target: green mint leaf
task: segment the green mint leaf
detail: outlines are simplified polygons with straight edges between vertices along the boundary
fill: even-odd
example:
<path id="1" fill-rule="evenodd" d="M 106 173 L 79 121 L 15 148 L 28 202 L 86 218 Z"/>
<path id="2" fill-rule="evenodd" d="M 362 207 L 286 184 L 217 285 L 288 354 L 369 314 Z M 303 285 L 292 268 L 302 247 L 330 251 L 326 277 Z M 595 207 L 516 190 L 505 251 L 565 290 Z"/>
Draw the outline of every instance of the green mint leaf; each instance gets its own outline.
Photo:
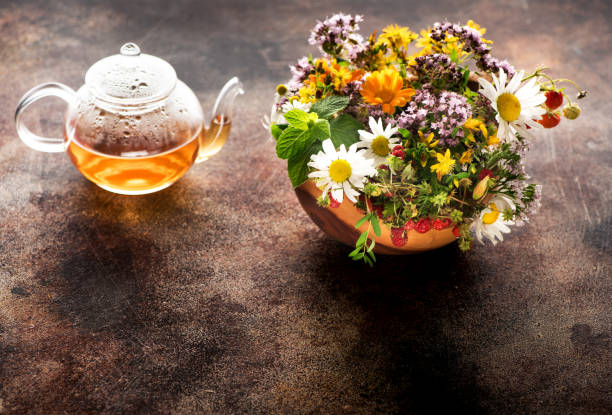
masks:
<path id="1" fill-rule="evenodd" d="M 287 159 L 303 151 L 307 145 L 310 139 L 310 134 L 308 130 L 303 130 L 292 127 L 289 127 L 282 132 L 277 141 L 276 150 L 278 157 L 282 159 Z"/>
<path id="2" fill-rule="evenodd" d="M 298 109 L 292 109 L 285 114 L 284 117 L 286 119 L 290 126 L 301 130 L 305 130 L 309 128 L 309 121 L 316 121 L 319 117 L 315 114 L 310 114 Z"/>
<path id="3" fill-rule="evenodd" d="M 312 138 L 318 140 L 323 141 L 328 138 L 330 138 L 330 125 L 327 120 L 323 119 L 324 120 L 319 120 L 314 123 L 310 128 L 310 134 Z"/>
<path id="4" fill-rule="evenodd" d="M 314 103 L 311 108 L 309 112 L 318 114 L 319 118 L 329 119 L 333 115 L 342 110 L 346 108 L 349 102 L 349 97 L 333 95 Z"/>
<path id="5" fill-rule="evenodd" d="M 281 125 L 276 124 L 272 124 L 270 128 L 272 136 L 277 140 L 283 131 L 283 130 L 287 128 L 287 125 L 285 124 L 279 124 Z"/>
<path id="6" fill-rule="evenodd" d="M 331 139 L 335 147 L 338 148 L 343 143 L 347 148 L 351 145 L 359 141 L 359 135 L 358 130 L 365 128 L 362 124 L 349 114 L 343 114 L 338 117 L 333 119 L 329 123 L 330 125 Z"/>
<path id="7" fill-rule="evenodd" d="M 308 148 L 300 153 L 297 154 L 288 159 L 288 171 L 289 177 L 294 188 L 298 187 L 305 182 L 308 178 L 309 167 L 307 165 L 310 160 L 311 155 L 316 153 L 322 150 L 322 143 L 319 141 L 312 141 Z"/>

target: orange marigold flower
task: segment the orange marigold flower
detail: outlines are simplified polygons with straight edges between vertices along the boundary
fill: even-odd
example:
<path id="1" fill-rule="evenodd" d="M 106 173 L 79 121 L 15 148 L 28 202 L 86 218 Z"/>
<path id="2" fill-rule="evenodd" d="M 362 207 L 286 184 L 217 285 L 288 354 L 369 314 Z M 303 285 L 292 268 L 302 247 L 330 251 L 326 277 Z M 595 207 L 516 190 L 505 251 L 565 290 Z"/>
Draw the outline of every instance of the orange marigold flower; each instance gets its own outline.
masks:
<path id="1" fill-rule="evenodd" d="M 374 105 L 382 105 L 382 110 L 386 113 L 393 114 L 396 106 L 404 106 L 415 93 L 414 88 L 403 88 L 403 80 L 397 71 L 393 69 L 384 69 L 386 70 L 372 72 L 370 76 L 365 81 L 360 91 L 365 102 Z"/>

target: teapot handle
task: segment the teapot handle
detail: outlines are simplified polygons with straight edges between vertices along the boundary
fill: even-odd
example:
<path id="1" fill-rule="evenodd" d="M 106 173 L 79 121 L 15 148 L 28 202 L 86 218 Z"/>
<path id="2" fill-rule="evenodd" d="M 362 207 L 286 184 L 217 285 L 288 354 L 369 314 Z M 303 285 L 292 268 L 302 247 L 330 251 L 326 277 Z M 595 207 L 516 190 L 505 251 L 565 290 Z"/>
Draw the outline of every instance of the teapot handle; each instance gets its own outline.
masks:
<path id="1" fill-rule="evenodd" d="M 33 149 L 43 152 L 65 152 L 65 140 L 61 138 L 42 137 L 31 132 L 25 125 L 22 118 L 25 109 L 34 102 L 42 98 L 50 96 L 55 96 L 61 98 L 70 105 L 74 102 L 75 92 L 69 87 L 60 83 L 44 83 L 33 88 L 24 95 L 19 102 L 15 114 L 15 120 L 17 132 L 21 140 L 27 145 Z"/>

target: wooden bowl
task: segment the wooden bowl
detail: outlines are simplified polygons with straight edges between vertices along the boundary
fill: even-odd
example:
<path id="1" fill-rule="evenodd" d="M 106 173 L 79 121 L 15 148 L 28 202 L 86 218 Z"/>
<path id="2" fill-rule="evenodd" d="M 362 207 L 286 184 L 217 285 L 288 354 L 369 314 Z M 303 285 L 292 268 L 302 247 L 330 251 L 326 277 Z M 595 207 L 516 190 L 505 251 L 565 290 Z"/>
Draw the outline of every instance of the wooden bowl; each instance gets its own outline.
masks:
<path id="1" fill-rule="evenodd" d="M 322 194 L 313 181 L 309 180 L 295 189 L 299 201 L 303 208 L 317 226 L 330 236 L 340 242 L 353 247 L 360 234 L 368 229 L 368 223 L 363 224 L 357 231 L 355 224 L 365 215 L 354 204 L 345 197 L 339 208 L 321 207 L 317 204 L 317 198 Z M 372 231 L 376 244 L 374 250 L 378 254 L 402 255 L 419 253 L 444 246 L 457 240 L 450 227 L 440 230 L 432 229 L 425 233 L 420 233 L 413 230 L 408 231 L 406 244 L 400 247 L 393 245 L 391 238 L 391 228 L 381 223 L 381 235 L 376 237 Z"/>

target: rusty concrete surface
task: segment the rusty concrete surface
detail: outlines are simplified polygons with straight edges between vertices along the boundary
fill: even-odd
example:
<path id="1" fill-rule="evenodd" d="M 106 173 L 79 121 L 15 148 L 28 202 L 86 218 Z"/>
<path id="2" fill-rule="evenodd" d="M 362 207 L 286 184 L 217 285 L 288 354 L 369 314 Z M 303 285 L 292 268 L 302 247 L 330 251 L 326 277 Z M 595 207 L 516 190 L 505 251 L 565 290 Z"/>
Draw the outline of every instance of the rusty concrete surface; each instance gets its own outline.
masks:
<path id="1" fill-rule="evenodd" d="M 129 414 L 249 413 L 258 414 L 482 413 L 603 414 L 612 412 L 611 296 L 612 166 L 610 77 L 612 9 L 608 1 L 325 1 L 208 2 L 168 1 L 1 1 L 0 12 L 0 414 L 124 413 Z M 490 29 L 487 37 L 495 40 L 496 54 L 528 70 L 541 63 L 555 66 L 554 74 L 578 79 L 590 92 L 582 117 L 541 135 L 528 159 L 528 171 L 544 185 L 543 208 L 528 226 L 515 230 L 501 246 L 478 246 L 466 255 L 453 246 L 418 256 L 381 259 L 375 271 L 346 259 L 347 249 L 324 236 L 300 209 L 285 171 L 259 121 L 269 108 L 273 86 L 288 77 L 287 65 L 311 50 L 305 40 L 316 19 L 339 10 L 366 14 L 365 34 L 392 21 L 419 28 L 446 17 L 455 22 L 472 18 Z M 79 88 L 89 65 L 131 40 L 138 43 L 143 51 L 166 58 L 210 109 L 220 85 L 233 74 L 246 84 L 232 138 L 218 157 L 195 167 L 174 186 L 150 196 L 126 197 L 111 194 L 84 180 L 65 155 L 36 153 L 18 141 L 12 118 L 16 102 L 25 91 L 41 82 L 54 80 Z M 62 106 L 50 99 L 32 110 L 31 126 L 57 134 Z"/>

